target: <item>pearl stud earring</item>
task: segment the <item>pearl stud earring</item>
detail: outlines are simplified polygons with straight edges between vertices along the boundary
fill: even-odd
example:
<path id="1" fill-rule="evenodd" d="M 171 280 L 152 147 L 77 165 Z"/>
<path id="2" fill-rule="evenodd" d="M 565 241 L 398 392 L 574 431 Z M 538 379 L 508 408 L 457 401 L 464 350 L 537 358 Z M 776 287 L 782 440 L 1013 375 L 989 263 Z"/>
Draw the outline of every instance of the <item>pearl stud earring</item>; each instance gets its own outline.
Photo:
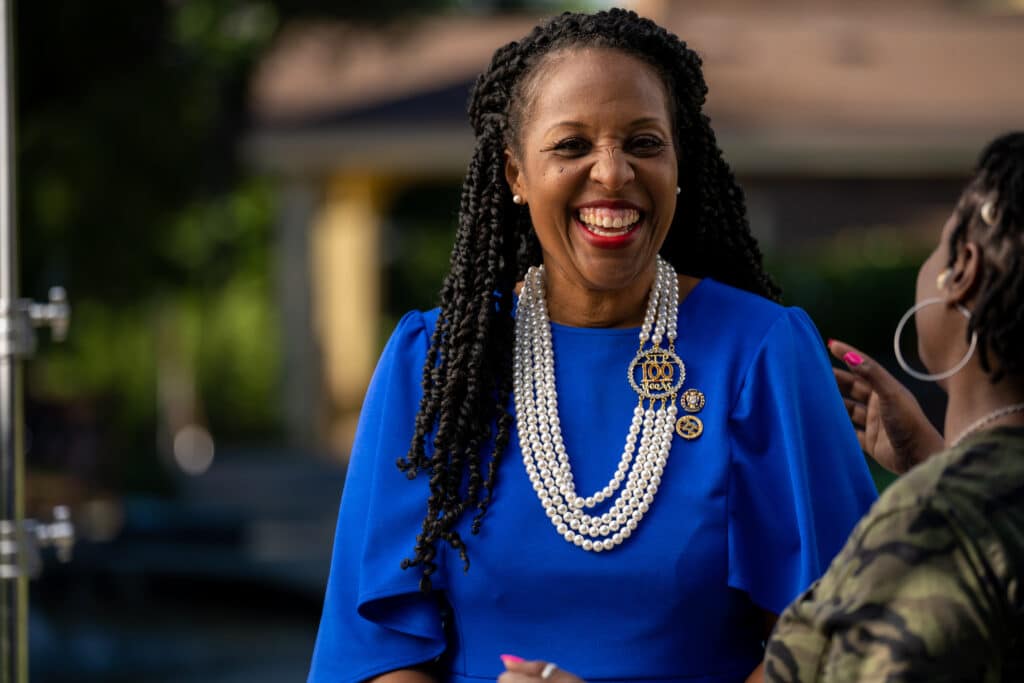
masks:
<path id="1" fill-rule="evenodd" d="M 678 195 L 681 193 L 681 188 L 678 186 L 677 186 L 675 191 L 677 196 Z"/>
<path id="2" fill-rule="evenodd" d="M 997 222 L 996 209 L 994 201 L 988 199 L 981 207 L 980 213 L 984 221 L 990 226 L 994 226 Z"/>
<path id="3" fill-rule="evenodd" d="M 517 194 L 513 194 L 512 200 L 515 204 L 520 205 L 524 204 L 524 201 L 521 195 Z"/>

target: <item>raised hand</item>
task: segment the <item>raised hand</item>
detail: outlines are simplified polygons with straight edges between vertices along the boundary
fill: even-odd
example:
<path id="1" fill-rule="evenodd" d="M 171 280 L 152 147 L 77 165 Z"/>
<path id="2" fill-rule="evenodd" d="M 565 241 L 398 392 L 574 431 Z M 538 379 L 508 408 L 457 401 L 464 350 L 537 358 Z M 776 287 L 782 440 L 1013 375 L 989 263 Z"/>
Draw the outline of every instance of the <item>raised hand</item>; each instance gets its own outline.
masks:
<path id="1" fill-rule="evenodd" d="M 836 380 L 863 450 L 883 467 L 900 475 L 944 447 L 942 435 L 932 426 L 912 393 L 880 365 L 861 351 L 841 341 L 833 340 L 829 344 L 830 352 L 845 363 L 849 369 L 833 368 Z"/>

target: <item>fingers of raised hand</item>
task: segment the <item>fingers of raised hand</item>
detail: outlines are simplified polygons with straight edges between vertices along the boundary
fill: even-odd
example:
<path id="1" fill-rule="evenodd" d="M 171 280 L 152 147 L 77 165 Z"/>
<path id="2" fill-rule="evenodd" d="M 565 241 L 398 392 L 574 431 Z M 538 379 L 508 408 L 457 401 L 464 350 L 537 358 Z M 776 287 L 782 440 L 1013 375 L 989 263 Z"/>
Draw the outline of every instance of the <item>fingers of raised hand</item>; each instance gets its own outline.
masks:
<path id="1" fill-rule="evenodd" d="M 863 403 L 846 398 L 844 398 L 844 403 L 851 420 L 855 427 L 859 429 L 864 429 L 867 421 L 867 406 Z"/>
<path id="2" fill-rule="evenodd" d="M 859 353 L 859 350 L 852 346 L 844 342 L 837 340 L 830 340 L 827 346 L 830 353 L 836 358 L 843 361 L 845 355 L 850 352 Z"/>
<path id="3" fill-rule="evenodd" d="M 865 381 L 848 370 L 840 368 L 833 368 L 834 375 L 841 394 L 845 397 L 861 403 L 866 403 L 870 396 L 872 391 L 871 386 Z"/>
<path id="4" fill-rule="evenodd" d="M 874 399 L 869 401 L 866 407 L 865 420 L 865 436 L 870 448 L 864 448 L 867 453 L 877 460 L 883 455 L 880 451 L 881 446 L 888 443 L 888 438 L 884 433 L 879 414 L 879 402 L 877 396 Z"/>

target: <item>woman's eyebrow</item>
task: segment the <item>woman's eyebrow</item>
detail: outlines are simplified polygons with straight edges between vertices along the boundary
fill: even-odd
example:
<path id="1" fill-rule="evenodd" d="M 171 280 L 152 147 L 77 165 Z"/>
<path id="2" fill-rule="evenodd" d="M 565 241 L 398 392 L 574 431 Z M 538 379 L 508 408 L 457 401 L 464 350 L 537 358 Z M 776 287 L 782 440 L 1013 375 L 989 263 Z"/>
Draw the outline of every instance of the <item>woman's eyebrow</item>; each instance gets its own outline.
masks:
<path id="1" fill-rule="evenodd" d="M 636 119 L 627 124 L 629 128 L 634 128 L 652 124 L 661 125 L 665 123 L 663 119 L 655 116 L 649 116 Z M 562 127 L 580 129 L 586 128 L 588 125 L 580 121 L 570 120 L 565 120 L 554 123 L 547 129 L 546 134 L 554 130 Z"/>

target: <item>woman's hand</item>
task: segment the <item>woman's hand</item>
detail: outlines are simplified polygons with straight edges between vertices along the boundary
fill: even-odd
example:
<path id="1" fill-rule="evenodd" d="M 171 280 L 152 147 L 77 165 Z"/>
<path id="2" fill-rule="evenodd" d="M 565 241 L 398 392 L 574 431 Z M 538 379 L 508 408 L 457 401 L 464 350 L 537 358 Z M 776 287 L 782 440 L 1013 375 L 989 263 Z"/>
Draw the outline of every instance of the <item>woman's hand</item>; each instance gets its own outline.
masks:
<path id="1" fill-rule="evenodd" d="M 507 668 L 498 678 L 498 683 L 585 683 L 581 678 L 559 668 L 555 664 L 541 660 L 527 661 L 512 655 L 502 655 L 501 659 Z"/>
<path id="2" fill-rule="evenodd" d="M 900 475 L 944 447 L 942 435 L 933 427 L 910 391 L 870 357 L 844 342 L 833 340 L 829 344 L 830 352 L 845 363 L 850 370 L 834 368 L 835 377 L 863 450 L 883 467 Z"/>

